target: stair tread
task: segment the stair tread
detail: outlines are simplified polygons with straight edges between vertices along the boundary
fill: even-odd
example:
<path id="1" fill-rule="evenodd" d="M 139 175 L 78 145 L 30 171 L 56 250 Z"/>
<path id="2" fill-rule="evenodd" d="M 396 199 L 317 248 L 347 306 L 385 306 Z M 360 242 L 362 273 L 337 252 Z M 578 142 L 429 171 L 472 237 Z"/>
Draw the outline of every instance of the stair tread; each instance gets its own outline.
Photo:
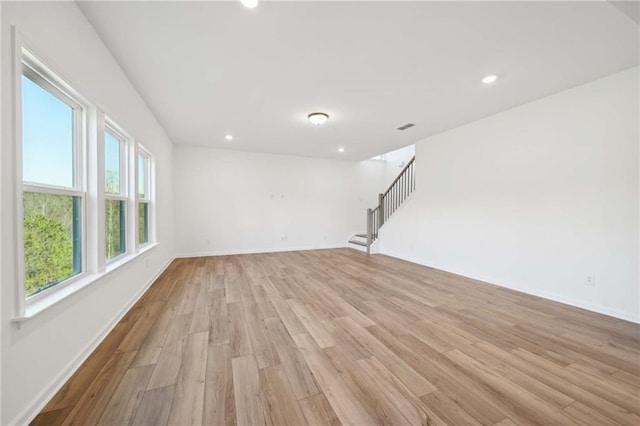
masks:
<path id="1" fill-rule="evenodd" d="M 365 238 L 367 238 L 367 235 L 365 234 L 355 234 L 356 237 Z"/>
<path id="2" fill-rule="evenodd" d="M 350 239 L 349 242 L 349 243 L 359 245 L 365 247 L 367 246 L 367 244 L 366 242 L 362 242 L 357 240 Z"/>

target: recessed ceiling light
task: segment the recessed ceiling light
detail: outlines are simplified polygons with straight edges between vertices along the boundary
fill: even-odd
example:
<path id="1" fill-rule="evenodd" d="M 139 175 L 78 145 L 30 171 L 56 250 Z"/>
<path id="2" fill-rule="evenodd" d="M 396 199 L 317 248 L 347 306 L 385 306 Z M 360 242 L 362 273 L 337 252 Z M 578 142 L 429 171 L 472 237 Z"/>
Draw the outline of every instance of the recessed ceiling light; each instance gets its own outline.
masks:
<path id="1" fill-rule="evenodd" d="M 338 150 L 338 152 L 342 153 L 343 152 L 346 150 L 342 147 L 339 147 Z"/>
<path id="2" fill-rule="evenodd" d="M 226 134 L 225 137 L 225 139 L 229 141 L 233 140 L 233 136 L 230 134 Z"/>
<path id="3" fill-rule="evenodd" d="M 488 75 L 482 79 L 482 82 L 485 84 L 489 84 L 493 83 L 497 80 L 497 76 L 495 75 Z"/>
<path id="4" fill-rule="evenodd" d="M 310 122 L 317 126 L 319 126 L 325 123 L 329 119 L 329 115 L 325 113 L 320 112 L 316 112 L 308 115 L 308 118 Z"/>
<path id="5" fill-rule="evenodd" d="M 254 8 L 258 6 L 259 0 L 240 0 L 241 4 L 248 8 Z"/>

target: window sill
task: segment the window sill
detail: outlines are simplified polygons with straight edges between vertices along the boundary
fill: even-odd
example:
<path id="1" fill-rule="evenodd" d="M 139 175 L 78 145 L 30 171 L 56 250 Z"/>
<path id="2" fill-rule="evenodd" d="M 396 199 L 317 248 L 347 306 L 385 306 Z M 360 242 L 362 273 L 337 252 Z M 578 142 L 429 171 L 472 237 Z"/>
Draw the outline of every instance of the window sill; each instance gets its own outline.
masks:
<path id="1" fill-rule="evenodd" d="M 20 324 L 36 316 L 62 300 L 84 288 L 96 281 L 101 279 L 128 263 L 157 247 L 160 243 L 156 242 L 147 244 L 140 248 L 139 252 L 125 257 L 119 258 L 108 264 L 105 270 L 101 272 L 83 275 L 41 297 L 36 300 L 30 302 L 26 302 L 24 315 L 19 317 L 13 318 L 11 322 Z"/>

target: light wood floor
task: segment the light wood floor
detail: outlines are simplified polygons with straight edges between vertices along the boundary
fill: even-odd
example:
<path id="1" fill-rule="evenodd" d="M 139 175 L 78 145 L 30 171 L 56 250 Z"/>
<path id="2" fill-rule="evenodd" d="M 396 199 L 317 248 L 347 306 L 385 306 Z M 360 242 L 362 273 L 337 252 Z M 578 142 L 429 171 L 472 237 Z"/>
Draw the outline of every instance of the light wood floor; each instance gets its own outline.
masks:
<path id="1" fill-rule="evenodd" d="M 354 250 L 340 249 L 269 254 L 183 259 L 173 263 L 39 415 L 33 424 L 259 425 L 347 424 L 512 425 L 517 424 L 566 425 L 640 425 L 640 326 L 384 256 L 367 256 Z"/>

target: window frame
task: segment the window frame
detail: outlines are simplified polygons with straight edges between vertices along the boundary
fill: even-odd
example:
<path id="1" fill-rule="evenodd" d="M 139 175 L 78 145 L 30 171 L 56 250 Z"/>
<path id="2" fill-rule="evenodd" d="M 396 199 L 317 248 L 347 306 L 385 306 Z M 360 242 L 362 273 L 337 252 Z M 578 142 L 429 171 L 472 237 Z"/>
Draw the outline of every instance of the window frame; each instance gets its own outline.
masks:
<path id="1" fill-rule="evenodd" d="M 138 251 L 147 246 L 155 241 L 153 210 L 153 188 L 152 180 L 154 176 L 153 167 L 154 162 L 152 154 L 145 148 L 141 144 L 137 144 L 135 159 L 136 183 L 135 189 L 136 225 L 136 246 Z M 139 226 L 139 205 L 143 203 L 147 205 L 147 241 L 140 243 Z M 146 159 L 146 169 L 144 175 L 145 179 L 144 192 L 144 197 L 139 197 L 139 166 L 138 157 L 141 156 Z"/>
<path id="2" fill-rule="evenodd" d="M 81 95 L 74 90 L 54 71 L 49 68 L 24 46 L 20 46 L 19 60 L 16 61 L 14 88 L 16 97 L 15 131 L 16 139 L 14 146 L 15 152 L 16 200 L 16 228 L 18 248 L 17 266 L 18 272 L 18 305 L 21 312 L 57 291 L 88 276 L 87 206 L 86 157 L 88 136 L 87 123 L 89 104 Z M 80 221 L 79 228 L 81 235 L 79 240 L 80 246 L 79 253 L 81 257 L 78 272 L 32 295 L 27 295 L 25 287 L 26 277 L 24 241 L 24 192 L 40 193 L 76 197 L 80 198 Z M 23 169 L 22 98 L 22 80 L 24 76 L 73 110 L 73 187 L 68 187 L 25 181 L 23 179 Z"/>
<path id="3" fill-rule="evenodd" d="M 118 126 L 109 118 L 105 117 L 103 137 L 108 133 L 118 141 L 120 145 L 119 158 L 119 194 L 114 194 L 106 192 L 106 137 L 104 141 L 101 160 L 105 168 L 102 175 L 103 183 L 103 192 L 104 204 L 103 209 L 106 215 L 106 201 L 117 201 L 124 202 L 125 213 L 124 224 L 124 251 L 110 258 L 108 256 L 106 252 L 106 244 L 107 233 L 106 226 L 103 233 L 103 241 L 105 248 L 105 252 L 103 258 L 106 267 L 121 260 L 124 257 L 131 254 L 130 243 L 128 236 L 130 227 L 129 219 L 130 215 L 129 208 L 130 203 L 129 190 L 129 186 L 130 176 L 128 164 L 129 150 L 131 143 L 131 138 Z"/>
<path id="4" fill-rule="evenodd" d="M 25 322 L 130 262 L 138 260 L 141 255 L 152 250 L 160 244 L 156 239 L 154 207 L 155 179 L 155 158 L 151 151 L 139 145 L 138 141 L 108 118 L 105 113 L 70 85 L 63 75 L 37 57 L 16 28 L 12 28 L 11 98 L 12 102 L 12 142 L 8 151 L 13 160 L 11 188 L 14 214 L 12 238 L 15 252 L 10 254 L 14 261 L 15 284 L 14 301 L 15 313 L 10 321 L 19 327 Z M 69 98 L 82 107 L 81 121 L 74 118 L 74 188 L 69 188 L 23 181 L 22 88 L 22 74 L 26 65 L 38 72 L 47 91 L 50 84 L 57 89 L 53 94 L 67 105 Z M 23 192 L 31 189 L 52 194 L 81 196 L 80 211 L 82 222 L 78 225 L 81 233 L 81 272 L 27 298 L 25 285 Z M 106 243 L 105 230 L 105 165 L 104 138 L 105 124 L 127 139 L 125 167 L 121 172 L 125 174 L 127 199 L 126 222 L 126 255 L 115 256 L 109 263 L 105 262 Z M 137 154 L 139 146 L 148 157 L 149 243 L 139 247 L 137 243 L 137 192 Z"/>

